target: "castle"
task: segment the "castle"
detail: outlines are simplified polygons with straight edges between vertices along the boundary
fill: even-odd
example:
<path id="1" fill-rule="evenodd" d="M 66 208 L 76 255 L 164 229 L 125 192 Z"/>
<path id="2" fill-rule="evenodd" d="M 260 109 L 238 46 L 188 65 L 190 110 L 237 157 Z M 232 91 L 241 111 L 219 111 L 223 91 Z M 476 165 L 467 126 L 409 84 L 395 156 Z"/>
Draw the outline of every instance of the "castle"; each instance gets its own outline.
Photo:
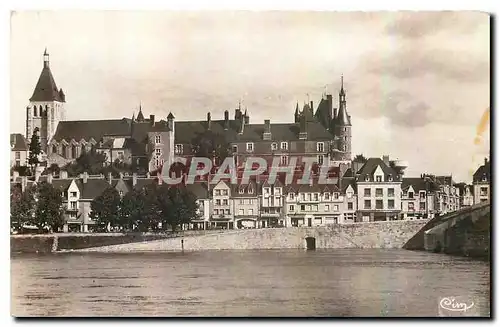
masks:
<path id="1" fill-rule="evenodd" d="M 56 163 L 61 166 L 78 158 L 82 152 L 93 148 L 106 154 L 109 162 L 120 161 L 139 166 L 144 165 L 151 171 L 164 164 L 172 164 L 174 156 L 192 157 L 193 153 L 191 144 L 195 136 L 208 130 L 224 136 L 231 145 L 233 155 L 240 164 L 247 156 L 257 156 L 269 159 L 279 156 L 282 164 L 288 164 L 288 156 L 313 157 L 319 165 L 329 162 L 350 162 L 352 154 L 352 130 L 351 118 L 347 110 L 346 97 L 342 76 L 338 108 L 334 108 L 332 95 L 324 93 L 315 113 L 312 101 L 304 105 L 301 111 L 297 102 L 293 123 L 271 123 L 269 119 L 259 124 L 251 123 L 247 109 L 243 114 L 241 106 L 234 110 L 234 115 L 231 119 L 229 111 L 225 110 L 223 119 L 212 119 L 211 114 L 207 113 L 206 120 L 192 121 L 177 121 L 171 112 L 165 120 L 156 120 L 154 114 L 146 118 L 140 106 L 137 117 L 108 120 L 85 120 L 69 121 L 65 120 L 65 108 L 66 98 L 63 90 L 57 87 L 49 65 L 49 55 L 45 49 L 43 68 L 26 111 L 26 139 L 30 140 L 32 133 L 38 128 L 42 150 L 47 154 L 48 164 Z"/>

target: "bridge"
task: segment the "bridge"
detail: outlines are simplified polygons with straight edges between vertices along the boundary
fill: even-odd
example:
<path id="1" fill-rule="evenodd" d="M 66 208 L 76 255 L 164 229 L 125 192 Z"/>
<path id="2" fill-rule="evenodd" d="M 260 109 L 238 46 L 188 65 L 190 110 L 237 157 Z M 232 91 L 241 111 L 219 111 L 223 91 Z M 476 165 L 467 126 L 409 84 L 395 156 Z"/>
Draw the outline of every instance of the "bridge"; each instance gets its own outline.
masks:
<path id="1" fill-rule="evenodd" d="M 438 216 L 428 221 L 402 248 L 412 250 L 424 250 L 434 252 L 479 257 L 489 257 L 490 251 L 491 201 L 486 201 L 442 216 Z"/>

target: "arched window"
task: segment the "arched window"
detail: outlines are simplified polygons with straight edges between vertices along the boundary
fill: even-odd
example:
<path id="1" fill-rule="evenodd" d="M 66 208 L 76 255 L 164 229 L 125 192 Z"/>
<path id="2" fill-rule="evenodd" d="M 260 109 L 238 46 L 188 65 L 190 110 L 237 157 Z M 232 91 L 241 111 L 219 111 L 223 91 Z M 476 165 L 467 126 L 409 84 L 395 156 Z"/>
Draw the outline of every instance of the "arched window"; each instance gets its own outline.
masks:
<path id="1" fill-rule="evenodd" d="M 73 158 L 77 158 L 77 149 L 76 145 L 73 145 L 71 148 L 71 157 Z"/>
<path id="2" fill-rule="evenodd" d="M 40 117 L 44 114 L 42 114 L 43 112 L 43 108 L 40 104 L 39 109 L 39 113 L 38 113 Z"/>
<path id="3" fill-rule="evenodd" d="M 34 105 L 33 110 L 34 108 L 33 115 L 35 118 L 37 115 L 37 107 L 35 106 Z"/>
<path id="4" fill-rule="evenodd" d="M 54 145 L 52 147 L 52 153 L 58 154 L 57 153 L 57 147 L 58 146 Z"/>
<path id="5" fill-rule="evenodd" d="M 44 117 L 47 117 L 49 108 L 48 109 L 48 105 L 47 104 L 44 112 Z"/>
<path id="6" fill-rule="evenodd" d="M 66 152 L 67 148 L 66 145 L 63 144 L 62 147 L 61 155 L 65 158 L 67 157 L 67 153 Z"/>

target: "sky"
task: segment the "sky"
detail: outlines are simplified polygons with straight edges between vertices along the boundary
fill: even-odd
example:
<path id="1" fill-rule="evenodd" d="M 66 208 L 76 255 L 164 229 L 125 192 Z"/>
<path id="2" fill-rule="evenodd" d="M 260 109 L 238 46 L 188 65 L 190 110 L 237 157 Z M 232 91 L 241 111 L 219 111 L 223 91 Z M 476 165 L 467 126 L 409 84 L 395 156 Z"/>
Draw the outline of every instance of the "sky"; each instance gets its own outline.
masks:
<path id="1" fill-rule="evenodd" d="M 25 133 L 25 110 L 43 65 L 43 52 L 46 47 L 50 55 L 50 66 L 57 84 L 66 94 L 66 114 L 68 120 L 130 118 L 142 103 L 144 115 L 155 114 L 158 119 L 165 119 L 170 111 L 179 120 L 205 119 L 209 110 L 213 118 L 223 118 L 224 109 L 233 113 L 239 102 L 249 111 L 250 123 L 277 122 L 292 122 L 296 103 L 314 101 L 315 109 L 324 92 L 331 93 L 337 103 L 341 77 L 343 73 L 348 112 L 351 116 L 353 153 L 373 157 L 385 155 L 409 162 L 406 176 L 418 176 L 422 173 L 452 175 L 455 181 L 471 181 L 472 174 L 490 153 L 489 124 L 479 126 L 490 105 L 490 30 L 488 14 L 479 12 L 285 12 L 229 11 L 223 12 L 121 11 L 24 11 L 11 14 L 10 115 L 11 132 Z"/>

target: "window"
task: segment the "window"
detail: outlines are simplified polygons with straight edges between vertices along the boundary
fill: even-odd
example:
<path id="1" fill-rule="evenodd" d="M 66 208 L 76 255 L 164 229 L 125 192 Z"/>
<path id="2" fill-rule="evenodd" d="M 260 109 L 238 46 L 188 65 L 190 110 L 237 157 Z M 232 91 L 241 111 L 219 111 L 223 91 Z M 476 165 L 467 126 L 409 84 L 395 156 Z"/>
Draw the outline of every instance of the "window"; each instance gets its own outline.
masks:
<path id="1" fill-rule="evenodd" d="M 371 200 L 365 200 L 364 203 L 364 209 L 371 209 Z"/>
<path id="2" fill-rule="evenodd" d="M 295 195 L 292 191 L 292 193 L 289 193 L 289 196 L 290 200 L 295 200 Z"/>
<path id="3" fill-rule="evenodd" d="M 155 161 L 155 165 L 156 167 L 160 167 L 161 165 L 161 160 L 160 159 L 156 159 Z"/>
<path id="4" fill-rule="evenodd" d="M 317 161 L 319 165 L 323 165 L 324 161 L 324 156 L 322 155 L 318 155 L 317 160 Z"/>
<path id="5" fill-rule="evenodd" d="M 353 202 L 349 202 L 347 203 L 348 207 L 348 210 L 353 210 Z"/>
<path id="6" fill-rule="evenodd" d="M 221 205 L 221 200 L 220 199 L 216 199 L 216 205 Z"/>
<path id="7" fill-rule="evenodd" d="M 317 142 L 317 152 L 324 152 L 324 142 Z"/>
<path id="8" fill-rule="evenodd" d="M 76 197 L 77 196 L 77 192 L 71 192 L 70 195 L 71 193 L 71 197 Z"/>
<path id="9" fill-rule="evenodd" d="M 52 153 L 57 153 L 58 151 L 57 152 L 57 147 L 58 146 L 54 145 L 52 147 Z M 82 146 L 82 150 L 83 148 L 85 146 Z"/>
<path id="10" fill-rule="evenodd" d="M 480 196 L 487 196 L 488 190 L 488 188 L 486 187 L 481 187 L 480 190 Z"/>
<path id="11" fill-rule="evenodd" d="M 288 143 L 286 142 L 281 142 L 281 150 L 288 150 Z"/>
<path id="12" fill-rule="evenodd" d="M 33 116 L 37 117 L 35 116 L 37 116 L 37 108 L 38 107 L 34 106 L 34 111 Z"/>
<path id="13" fill-rule="evenodd" d="M 300 208 L 301 211 L 305 211 L 305 205 L 301 205 Z"/>
<path id="14" fill-rule="evenodd" d="M 271 150 L 275 151 L 276 149 L 277 151 L 278 147 L 277 143 L 272 143 L 271 146 Z"/>
<path id="15" fill-rule="evenodd" d="M 229 215 L 230 214 L 230 210 L 228 209 L 226 209 L 225 212 L 226 215 Z"/>
<path id="16" fill-rule="evenodd" d="M 251 216 L 253 215 L 253 209 L 248 209 L 248 215 Z"/>
<path id="17" fill-rule="evenodd" d="M 216 191 L 215 189 L 215 195 L 221 195 L 221 190 L 217 189 Z"/>
<path id="18" fill-rule="evenodd" d="M 395 196 L 395 192 L 394 188 L 388 188 L 388 197 L 393 197 Z"/>
<path id="19" fill-rule="evenodd" d="M 388 209 L 394 209 L 395 203 L 393 199 L 389 199 L 388 202 Z"/>
<path id="20" fill-rule="evenodd" d="M 365 177 L 365 181 L 369 181 L 370 179 L 370 178 L 367 174 Z"/>
<path id="21" fill-rule="evenodd" d="M 218 209 L 214 209 L 214 215 L 218 215 L 219 211 Z"/>
<path id="22" fill-rule="evenodd" d="M 317 193 L 314 193 L 313 195 L 313 199 L 314 201 L 318 201 L 319 199 L 319 197 Z"/>
<path id="23" fill-rule="evenodd" d="M 376 188 L 376 197 L 382 197 L 383 195 L 383 189 L 381 188 Z"/>
<path id="24" fill-rule="evenodd" d="M 388 181 L 393 181 L 392 175 L 389 174 L 388 177 Z"/>
<path id="25" fill-rule="evenodd" d="M 330 209 L 329 205 L 325 205 L 325 211 L 329 211 Z"/>
<path id="26" fill-rule="evenodd" d="M 244 209 L 239 209 L 239 215 L 244 215 Z"/>
<path id="27" fill-rule="evenodd" d="M 160 135 L 156 135 L 155 138 L 155 144 L 160 144 L 161 142 L 161 136 Z"/>
<path id="28" fill-rule="evenodd" d="M 264 187 L 263 189 L 263 193 L 266 194 L 270 194 L 270 188 L 268 187 Z"/>
<path id="29" fill-rule="evenodd" d="M 426 203 L 424 202 L 420 202 L 419 205 L 419 210 L 424 211 L 422 210 L 426 210 Z"/>
<path id="30" fill-rule="evenodd" d="M 239 194 L 244 194 L 244 189 L 245 188 L 241 187 L 239 189 Z"/>
<path id="31" fill-rule="evenodd" d="M 330 200 L 330 194 L 328 193 L 324 193 L 324 200 Z"/>
<path id="32" fill-rule="evenodd" d="M 376 209 L 383 209 L 383 201 L 381 200 L 376 200 Z"/>
<path id="33" fill-rule="evenodd" d="M 228 190 L 224 189 L 223 191 L 222 189 L 222 195 L 224 195 L 224 196 L 228 195 Z"/>
<path id="34" fill-rule="evenodd" d="M 20 152 L 18 151 L 16 152 L 15 153 L 15 158 L 16 160 L 20 160 Z"/>
<path id="35" fill-rule="evenodd" d="M 155 151 L 156 156 L 161 156 L 161 149 L 160 148 L 156 148 Z"/>
<path id="36" fill-rule="evenodd" d="M 311 207 L 312 211 L 317 212 L 318 210 L 318 205 L 312 205 Z"/>
<path id="37" fill-rule="evenodd" d="M 77 209 L 77 202 L 75 201 L 71 201 L 70 204 L 70 208 L 73 209 Z"/>
<path id="38" fill-rule="evenodd" d="M 294 205 L 289 205 L 289 211 L 294 211 Z"/>
<path id="39" fill-rule="evenodd" d="M 223 199 L 223 205 L 228 205 L 228 199 Z"/>
<path id="40" fill-rule="evenodd" d="M 182 154 L 183 152 L 183 145 L 181 144 L 176 144 L 175 147 L 175 154 Z"/>
<path id="41" fill-rule="evenodd" d="M 412 192 L 408 192 L 408 197 L 411 199 L 415 198 L 414 197 L 414 193 Z"/>
<path id="42" fill-rule="evenodd" d="M 254 144 L 252 143 L 246 143 L 246 151 L 251 152 L 255 151 L 254 150 Z"/>
<path id="43" fill-rule="evenodd" d="M 371 189 L 369 188 L 365 188 L 364 191 L 364 196 L 366 197 L 370 197 L 371 195 Z"/>
<path id="44" fill-rule="evenodd" d="M 254 192 L 254 190 L 252 184 L 249 184 L 248 188 L 247 190 L 248 194 L 253 194 Z"/>
<path id="45" fill-rule="evenodd" d="M 240 205 L 244 204 L 244 199 L 240 199 L 239 202 Z"/>
<path id="46" fill-rule="evenodd" d="M 408 209 L 409 211 L 413 211 L 414 209 L 414 204 L 415 203 L 412 202 L 408 203 Z"/>
<path id="47" fill-rule="evenodd" d="M 300 193 L 301 199 L 303 201 L 305 201 L 305 193 Z"/>
<path id="48" fill-rule="evenodd" d="M 420 199 L 425 199 L 425 191 L 420 191 L 419 193 Z"/>
<path id="49" fill-rule="evenodd" d="M 383 176 L 380 175 L 376 176 L 376 182 L 382 182 L 382 177 Z"/>
<path id="50" fill-rule="evenodd" d="M 288 165 L 288 156 L 284 155 L 282 157 L 281 155 L 281 159 L 280 162 L 281 160 L 281 165 Z"/>
<path id="51" fill-rule="evenodd" d="M 336 192 L 334 194 L 334 199 L 339 199 L 339 194 L 340 193 Z"/>
<path id="52" fill-rule="evenodd" d="M 339 206 L 338 205 L 334 205 L 333 208 L 334 211 L 339 211 Z"/>
<path id="53" fill-rule="evenodd" d="M 274 194 L 278 196 L 281 196 L 281 187 L 275 187 L 274 190 Z"/>

